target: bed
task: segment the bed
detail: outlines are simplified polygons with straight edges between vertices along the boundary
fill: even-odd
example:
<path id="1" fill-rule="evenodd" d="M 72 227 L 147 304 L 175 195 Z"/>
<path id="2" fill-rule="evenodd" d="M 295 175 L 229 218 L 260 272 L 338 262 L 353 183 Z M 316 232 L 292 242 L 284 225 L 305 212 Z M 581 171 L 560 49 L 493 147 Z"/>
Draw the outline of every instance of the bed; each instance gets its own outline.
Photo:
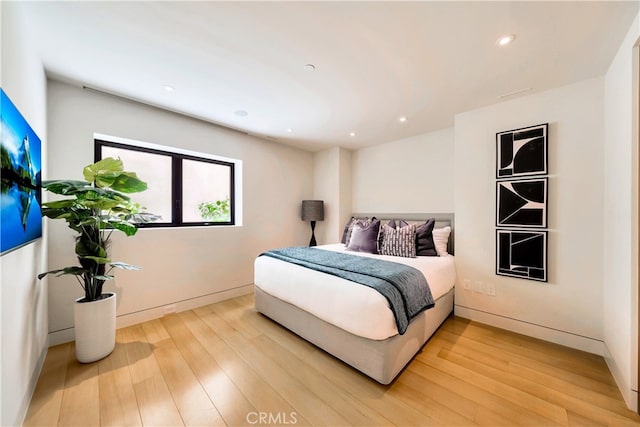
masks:
<path id="1" fill-rule="evenodd" d="M 411 266 L 422 272 L 427 280 L 435 306 L 417 314 L 405 328 L 400 326 L 389 306 L 389 301 L 375 290 L 348 280 L 268 256 L 259 256 L 255 261 L 255 306 L 258 311 L 300 336 L 382 384 L 390 384 L 393 380 L 453 311 L 455 271 L 453 240 L 453 215 L 387 215 L 380 222 L 403 219 L 411 224 L 419 224 L 427 218 L 435 218 L 435 228 L 441 230 L 448 226 L 451 231 L 446 246 L 446 256 L 419 256 L 412 258 L 347 251 L 342 243 L 317 246 L 318 251 L 343 252 L 361 257 L 380 259 Z M 366 214 L 354 214 L 355 218 L 374 217 Z"/>

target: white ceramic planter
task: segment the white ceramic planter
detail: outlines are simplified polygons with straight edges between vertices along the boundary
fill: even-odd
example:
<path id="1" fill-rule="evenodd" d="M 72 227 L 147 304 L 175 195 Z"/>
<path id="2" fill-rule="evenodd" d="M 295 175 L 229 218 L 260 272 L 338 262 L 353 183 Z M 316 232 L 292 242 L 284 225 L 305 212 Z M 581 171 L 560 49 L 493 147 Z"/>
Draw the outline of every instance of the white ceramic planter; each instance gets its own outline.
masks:
<path id="1" fill-rule="evenodd" d="M 88 363 L 99 360 L 109 355 L 113 350 L 115 346 L 116 312 L 116 293 L 104 293 L 111 296 L 100 300 L 89 302 L 79 302 L 82 298 L 75 301 L 74 308 L 75 343 L 77 360 L 82 363 Z"/>

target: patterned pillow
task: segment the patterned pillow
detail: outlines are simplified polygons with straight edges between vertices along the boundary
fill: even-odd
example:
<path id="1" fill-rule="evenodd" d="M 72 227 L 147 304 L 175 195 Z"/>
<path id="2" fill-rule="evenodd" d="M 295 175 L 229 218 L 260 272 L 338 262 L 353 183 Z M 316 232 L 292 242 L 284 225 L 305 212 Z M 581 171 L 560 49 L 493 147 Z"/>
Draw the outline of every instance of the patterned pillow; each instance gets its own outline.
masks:
<path id="1" fill-rule="evenodd" d="M 416 253 L 415 237 L 416 235 L 416 225 L 412 224 L 400 228 L 394 229 L 386 225 L 383 225 L 383 233 L 384 233 L 382 246 L 379 254 L 386 255 L 416 258 Z"/>

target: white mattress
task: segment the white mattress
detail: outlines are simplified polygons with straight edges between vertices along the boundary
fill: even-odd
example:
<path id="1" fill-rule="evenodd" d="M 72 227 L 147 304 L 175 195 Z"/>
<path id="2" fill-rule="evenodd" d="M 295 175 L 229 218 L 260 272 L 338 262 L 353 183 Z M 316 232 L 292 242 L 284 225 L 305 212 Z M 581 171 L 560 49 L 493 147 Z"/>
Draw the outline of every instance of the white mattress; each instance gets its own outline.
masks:
<path id="1" fill-rule="evenodd" d="M 368 287 L 334 276 L 312 270 L 267 256 L 260 256 L 255 261 L 254 285 L 269 294 L 309 312 L 319 318 L 351 333 L 368 339 L 383 340 L 398 334 L 395 319 L 387 300 L 378 292 Z M 432 295 L 437 305 L 437 299 L 453 288 L 456 276 L 454 257 L 450 255 L 445 257 L 427 257 L 407 258 L 369 254 L 347 251 L 342 243 L 328 245 L 323 245 L 316 248 L 382 259 L 408 265 L 418 269 L 424 274 L 431 289 Z"/>

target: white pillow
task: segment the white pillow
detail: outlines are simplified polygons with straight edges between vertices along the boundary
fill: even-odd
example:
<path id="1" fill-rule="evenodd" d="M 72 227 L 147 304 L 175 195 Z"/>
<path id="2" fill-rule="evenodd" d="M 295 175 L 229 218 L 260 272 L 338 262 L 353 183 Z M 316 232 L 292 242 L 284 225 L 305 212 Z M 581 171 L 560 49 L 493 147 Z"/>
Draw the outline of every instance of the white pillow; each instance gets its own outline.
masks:
<path id="1" fill-rule="evenodd" d="M 448 255 L 447 249 L 448 241 L 451 230 L 451 226 L 445 226 L 447 227 L 433 229 L 432 233 L 436 251 L 439 257 Z"/>

